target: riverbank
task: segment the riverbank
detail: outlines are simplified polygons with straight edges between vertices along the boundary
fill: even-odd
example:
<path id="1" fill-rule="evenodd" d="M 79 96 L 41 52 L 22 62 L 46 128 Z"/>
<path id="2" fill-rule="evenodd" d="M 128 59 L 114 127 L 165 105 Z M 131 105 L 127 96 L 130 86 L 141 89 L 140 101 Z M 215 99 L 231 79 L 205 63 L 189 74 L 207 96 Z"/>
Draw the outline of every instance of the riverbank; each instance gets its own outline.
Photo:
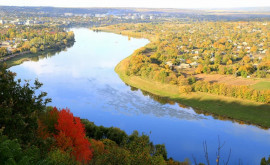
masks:
<path id="1" fill-rule="evenodd" d="M 59 49 L 54 49 L 52 48 L 48 49 L 48 48 L 42 51 L 38 51 L 37 53 L 32 53 L 29 51 L 21 53 L 20 53 L 17 55 L 13 55 L 6 59 L 0 61 L 0 65 L 4 63 L 6 63 L 6 64 L 8 68 L 13 66 L 21 64 L 25 61 L 34 60 L 38 60 L 38 58 L 36 57 L 42 56 L 49 55 L 47 56 L 52 56 L 59 52 L 60 52 L 66 49 L 67 48 L 71 48 L 69 47 L 73 46 L 74 42 L 71 42 L 66 45 L 61 46 Z"/>
<path id="2" fill-rule="evenodd" d="M 201 113 L 208 114 L 223 119 L 229 119 L 238 121 L 240 123 L 253 124 L 265 128 L 270 128 L 270 105 L 247 100 L 217 95 L 206 93 L 198 92 L 194 92 L 187 94 L 179 94 L 179 86 L 175 85 L 161 83 L 151 80 L 139 77 L 140 76 L 127 76 L 123 66 L 126 59 L 127 61 L 132 55 L 127 58 L 123 60 L 116 66 L 115 71 L 124 82 L 129 85 L 143 90 L 156 95 L 163 97 L 167 97 L 172 100 L 193 108 L 196 112 Z M 98 29 L 105 32 L 109 32 L 132 37 L 145 38 L 149 39 L 150 43 L 155 41 L 157 39 L 151 35 L 142 32 L 122 31 L 114 29 L 109 29 L 106 27 L 102 27 Z"/>
<path id="3" fill-rule="evenodd" d="M 199 111 L 203 111 L 209 113 L 213 115 L 236 120 L 241 121 L 248 124 L 252 124 L 266 128 L 270 128 L 270 105 L 266 104 L 259 103 L 251 101 L 222 96 L 214 95 L 206 93 L 195 92 L 188 94 L 179 94 L 179 87 L 175 85 L 161 83 L 150 80 L 144 79 L 138 76 L 126 76 L 125 71 L 123 65 L 127 59 L 133 55 L 123 60 L 116 66 L 115 71 L 124 82 L 129 85 L 138 88 L 156 95 L 169 98 L 175 101 L 198 110 Z"/>

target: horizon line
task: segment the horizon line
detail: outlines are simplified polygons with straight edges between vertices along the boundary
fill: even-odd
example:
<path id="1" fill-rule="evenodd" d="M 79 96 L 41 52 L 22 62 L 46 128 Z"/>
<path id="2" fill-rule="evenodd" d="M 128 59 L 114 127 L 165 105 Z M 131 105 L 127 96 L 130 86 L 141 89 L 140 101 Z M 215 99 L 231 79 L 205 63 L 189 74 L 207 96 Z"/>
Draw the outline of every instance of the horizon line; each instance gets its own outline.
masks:
<path id="1" fill-rule="evenodd" d="M 1 5 L 0 3 L 0 7 L 34 7 L 43 7 L 60 8 L 73 8 L 82 9 L 99 8 L 112 8 L 131 9 L 174 9 L 191 10 L 213 10 L 224 9 L 222 10 L 231 9 L 240 9 L 257 8 L 269 8 L 270 10 L 270 6 L 264 6 L 248 7 L 219 7 L 203 8 L 177 8 L 163 7 L 165 8 L 159 7 L 69 7 L 53 6 L 23 6 L 7 5 Z"/>

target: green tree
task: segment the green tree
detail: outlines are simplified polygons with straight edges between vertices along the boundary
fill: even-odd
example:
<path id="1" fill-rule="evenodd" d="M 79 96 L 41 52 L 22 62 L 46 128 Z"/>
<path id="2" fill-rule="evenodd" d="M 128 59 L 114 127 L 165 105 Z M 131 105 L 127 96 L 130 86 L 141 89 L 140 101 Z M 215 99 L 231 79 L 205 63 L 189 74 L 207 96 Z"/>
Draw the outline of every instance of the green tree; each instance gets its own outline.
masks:
<path id="1" fill-rule="evenodd" d="M 23 85 L 21 85 L 21 80 L 15 80 L 15 76 L 16 74 L 12 72 L 7 70 L 5 66 L 0 69 L 0 125 L 5 128 L 3 134 L 7 136 L 12 139 L 17 139 L 21 141 L 21 142 L 25 144 L 33 142 L 34 139 L 36 139 L 36 131 L 38 126 L 37 122 L 38 114 L 44 110 L 46 105 L 51 99 L 43 99 L 47 94 L 44 92 L 42 92 L 38 95 L 36 95 L 36 91 L 43 85 L 36 80 L 33 87 L 30 86 L 29 82 L 27 82 Z"/>

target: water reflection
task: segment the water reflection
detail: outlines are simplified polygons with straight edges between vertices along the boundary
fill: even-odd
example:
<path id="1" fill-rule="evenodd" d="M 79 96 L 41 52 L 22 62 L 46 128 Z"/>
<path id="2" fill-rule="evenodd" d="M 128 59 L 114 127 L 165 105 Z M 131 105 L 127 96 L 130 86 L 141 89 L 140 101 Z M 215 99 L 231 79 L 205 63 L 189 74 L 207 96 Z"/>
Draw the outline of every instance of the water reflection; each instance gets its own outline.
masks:
<path id="1" fill-rule="evenodd" d="M 35 54 L 29 53 L 30 54 L 25 54 L 17 56 L 16 56 L 5 61 L 0 63 L 0 65 L 7 63 L 8 67 L 11 67 L 15 65 L 19 65 L 23 63 L 24 62 L 29 61 L 38 62 L 38 61 L 43 59 L 47 59 L 59 54 L 61 52 L 67 52 L 69 48 L 73 47 L 74 43 L 75 42 L 70 42 L 69 44 L 58 49 L 51 49 L 43 51 L 41 51 Z"/>
<path id="2" fill-rule="evenodd" d="M 107 109 L 114 107 L 113 109 L 117 110 L 119 112 L 126 114 L 131 114 L 142 115 L 140 114 L 149 115 L 154 115 L 157 117 L 166 117 L 182 119 L 187 120 L 193 120 L 206 119 L 206 118 L 200 115 L 194 113 L 194 114 L 190 113 L 185 110 L 180 108 L 180 109 L 175 106 L 168 106 L 164 105 L 168 103 L 174 103 L 168 100 L 165 101 L 165 99 L 154 95 L 148 94 L 144 91 L 141 93 L 145 96 L 149 96 L 156 101 L 143 97 L 141 97 L 139 93 L 135 94 L 135 93 L 131 91 L 136 91 L 139 90 L 133 87 L 132 86 L 132 90 L 130 91 L 120 91 L 111 86 L 107 84 L 106 84 L 104 88 L 98 89 L 98 93 L 100 94 L 102 98 L 106 100 L 107 102 L 104 107 L 105 108 L 109 108 Z M 175 104 L 170 104 L 173 105 Z"/>
<path id="3" fill-rule="evenodd" d="M 131 86 L 127 84 L 126 85 L 130 87 L 131 91 L 141 91 L 144 96 L 147 96 L 163 105 L 168 104 L 173 105 L 177 104 L 180 107 L 184 109 L 189 109 L 195 112 L 197 113 L 195 114 L 199 114 L 204 115 L 199 117 L 206 119 L 206 116 L 210 116 L 214 118 L 215 119 L 219 120 L 226 121 L 236 122 L 241 125 L 252 125 L 260 128 L 265 130 L 269 130 L 269 128 L 260 126 L 259 125 L 255 125 L 247 122 L 235 119 L 234 119 L 224 116 L 219 115 L 204 111 L 199 109 L 193 108 L 190 107 L 180 103 L 179 101 L 175 101 L 167 97 L 164 97 L 156 95 L 135 87 Z"/>

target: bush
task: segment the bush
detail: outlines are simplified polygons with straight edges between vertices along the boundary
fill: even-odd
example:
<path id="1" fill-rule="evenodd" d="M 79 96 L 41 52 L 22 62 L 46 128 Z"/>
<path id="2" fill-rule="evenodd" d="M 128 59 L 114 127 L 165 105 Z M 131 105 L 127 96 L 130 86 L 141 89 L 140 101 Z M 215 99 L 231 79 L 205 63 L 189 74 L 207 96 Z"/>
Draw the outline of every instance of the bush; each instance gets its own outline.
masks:
<path id="1" fill-rule="evenodd" d="M 182 93 L 188 94 L 188 93 L 192 92 L 192 87 L 190 86 L 180 86 L 179 88 L 179 92 Z"/>

